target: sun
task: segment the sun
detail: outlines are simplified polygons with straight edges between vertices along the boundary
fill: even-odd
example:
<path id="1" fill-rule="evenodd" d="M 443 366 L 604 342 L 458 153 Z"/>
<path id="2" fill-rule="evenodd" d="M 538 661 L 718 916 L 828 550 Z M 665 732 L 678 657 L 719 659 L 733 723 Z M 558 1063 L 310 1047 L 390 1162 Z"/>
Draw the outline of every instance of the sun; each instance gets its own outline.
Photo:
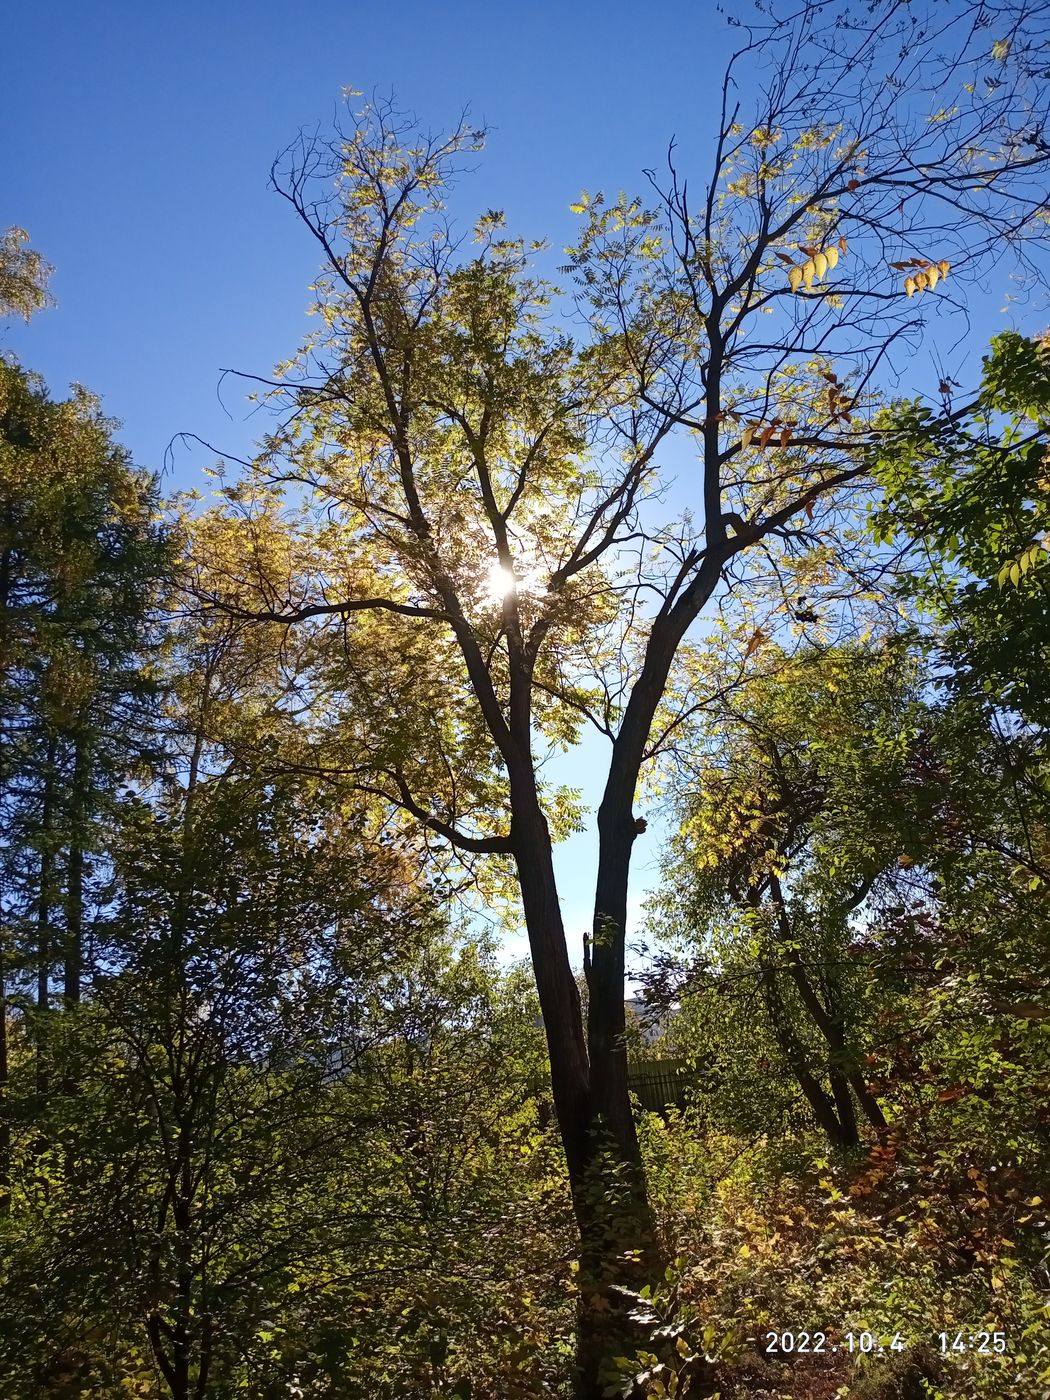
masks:
<path id="1" fill-rule="evenodd" d="M 513 572 L 500 564 L 498 560 L 492 562 L 485 579 L 485 601 L 492 604 L 501 602 L 515 589 L 517 581 Z"/>

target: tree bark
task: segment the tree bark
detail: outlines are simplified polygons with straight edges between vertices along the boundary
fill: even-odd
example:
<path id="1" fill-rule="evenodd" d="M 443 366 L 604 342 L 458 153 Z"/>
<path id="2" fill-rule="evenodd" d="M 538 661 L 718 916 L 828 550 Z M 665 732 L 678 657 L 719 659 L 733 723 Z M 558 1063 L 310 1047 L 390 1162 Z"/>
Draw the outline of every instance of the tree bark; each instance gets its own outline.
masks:
<path id="1" fill-rule="evenodd" d="M 82 989 L 84 887 L 86 859 L 85 850 L 89 773 L 88 736 L 81 726 L 76 736 L 70 823 L 70 842 L 67 867 L 67 922 L 63 994 L 66 1007 L 79 1005 Z"/>
<path id="2" fill-rule="evenodd" d="M 0 925 L 0 1215 L 7 1216 L 10 1210 L 12 1136 L 9 1114 L 9 1066 L 6 979 L 7 929 Z M 6 685 L 9 656 L 9 637 L 8 620 L 11 588 L 12 556 L 10 549 L 4 549 L 0 558 L 0 684 Z M 0 798 L 6 790 L 6 763 L 7 751 L 4 724 L 6 705 L 0 707 Z M 10 531 L 12 512 L 9 503 L 5 512 L 5 525 Z"/>
<path id="3" fill-rule="evenodd" d="M 41 811 L 40 836 L 41 841 L 37 917 L 37 976 L 36 1009 L 37 1013 L 36 1064 L 37 1095 L 41 1112 L 49 1090 L 49 1080 L 46 1018 L 50 1008 L 51 922 L 54 867 L 54 772 L 57 744 L 53 734 L 48 738 Z"/>
<path id="4" fill-rule="evenodd" d="M 6 985 L 6 948 L 3 942 L 6 930 L 0 930 L 0 1216 L 6 1216 L 10 1213 L 11 1201 L 11 1153 L 12 1141 L 8 1102 L 9 1083 L 8 1032 Z"/>
<path id="5" fill-rule="evenodd" d="M 809 1103 L 818 1124 L 835 1146 L 849 1146 L 848 1134 L 836 1111 L 836 1106 L 807 1065 L 804 1051 L 791 1032 L 781 998 L 776 987 L 776 971 L 767 965 L 762 967 L 760 983 L 774 1035 L 804 1096 Z"/>
<path id="6" fill-rule="evenodd" d="M 627 1315 L 632 1305 L 617 1288 L 638 1288 L 651 1279 L 655 1261 L 655 1239 L 628 1091 L 623 990 L 627 876 L 633 824 L 626 829 L 626 844 L 605 843 L 596 904 L 609 911 L 603 926 L 610 931 L 600 950 L 593 948 L 589 976 L 589 1042 L 585 1040 L 579 990 L 570 964 L 554 870 L 550 833 L 534 787 L 522 773 L 516 793 L 512 778 L 512 842 L 549 1056 L 555 1110 L 566 1157 L 575 1218 L 581 1238 L 575 1393 L 578 1400 L 599 1400 L 603 1363 L 642 1340 Z"/>
<path id="7" fill-rule="evenodd" d="M 886 1128 L 885 1117 L 855 1064 L 848 1038 L 840 999 L 835 995 L 830 980 L 826 985 L 824 1005 L 810 980 L 798 948 L 794 946 L 788 954 L 789 973 L 810 1016 L 827 1043 L 829 1052 L 829 1079 L 846 1145 L 855 1146 L 860 1142 L 852 1090 L 870 1124 L 877 1128 Z M 770 879 L 770 888 L 780 929 L 786 943 L 791 943 L 792 928 L 779 879 L 774 874 Z"/>
<path id="8" fill-rule="evenodd" d="M 584 1039 L 579 991 L 570 965 L 554 870 L 551 840 L 547 823 L 535 795 L 519 795 L 514 804 L 512 825 L 514 856 L 549 1057 L 554 1106 L 565 1151 L 576 1216 L 582 1232 L 587 1218 L 582 1199 L 589 1158 L 590 1089 L 587 1050 Z"/>

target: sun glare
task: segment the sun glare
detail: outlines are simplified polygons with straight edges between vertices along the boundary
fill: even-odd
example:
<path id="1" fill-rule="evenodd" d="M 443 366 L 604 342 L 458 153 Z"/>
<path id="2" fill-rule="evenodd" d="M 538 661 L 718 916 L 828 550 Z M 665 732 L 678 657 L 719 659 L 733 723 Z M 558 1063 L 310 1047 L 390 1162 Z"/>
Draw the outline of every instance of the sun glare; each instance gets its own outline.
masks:
<path id="1" fill-rule="evenodd" d="M 499 603 L 514 589 L 516 580 L 512 571 L 503 567 L 498 561 L 494 561 L 490 566 L 486 579 L 486 600 L 491 603 Z"/>

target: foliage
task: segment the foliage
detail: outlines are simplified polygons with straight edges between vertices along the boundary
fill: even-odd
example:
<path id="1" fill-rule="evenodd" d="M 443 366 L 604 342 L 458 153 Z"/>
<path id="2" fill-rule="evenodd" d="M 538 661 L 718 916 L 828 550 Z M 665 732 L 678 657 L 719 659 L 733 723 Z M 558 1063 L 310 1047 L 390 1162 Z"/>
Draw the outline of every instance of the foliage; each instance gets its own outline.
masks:
<path id="1" fill-rule="evenodd" d="M 972 403 L 939 415 L 919 404 L 893 409 L 893 453 L 878 457 L 878 474 L 886 495 L 873 520 L 877 538 L 913 540 L 908 592 L 935 622 L 955 687 L 986 703 L 1002 705 L 1045 729 L 1050 713 L 1043 656 L 1046 645 L 1046 586 L 1048 506 L 1047 456 L 1050 424 L 1050 343 L 1009 332 L 996 337 L 984 362 L 980 389 Z"/>
<path id="2" fill-rule="evenodd" d="M 47 286 L 52 269 L 39 253 L 30 247 L 28 234 L 20 228 L 10 227 L 0 235 L 0 316 L 17 315 L 28 322 L 34 312 L 53 304 Z"/>

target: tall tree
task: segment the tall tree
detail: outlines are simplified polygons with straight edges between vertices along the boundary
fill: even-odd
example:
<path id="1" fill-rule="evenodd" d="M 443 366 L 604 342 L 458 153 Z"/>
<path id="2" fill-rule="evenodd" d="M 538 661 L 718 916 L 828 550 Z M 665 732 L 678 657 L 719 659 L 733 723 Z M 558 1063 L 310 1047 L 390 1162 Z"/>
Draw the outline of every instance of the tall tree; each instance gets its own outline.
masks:
<path id="1" fill-rule="evenodd" d="M 3 959 L 7 990 L 22 999 L 31 986 L 36 1009 L 19 1021 L 37 1039 L 38 1089 L 46 1088 L 47 1025 L 56 973 L 60 975 L 65 1007 L 79 1002 L 83 978 L 85 912 L 99 815 L 120 779 L 131 771 L 144 747 L 150 619 L 157 579 L 169 556 L 165 529 L 158 520 L 155 481 L 133 467 L 94 397 L 79 389 L 68 401 L 52 401 L 41 381 L 12 362 L 0 362 L 0 808 L 4 817 L 2 860 Z"/>
<path id="2" fill-rule="evenodd" d="M 875 5 L 839 14 L 821 0 L 761 9 L 727 69 L 711 168 L 699 195 L 672 166 L 651 210 L 637 199 L 582 198 L 584 224 L 570 263 L 589 334 L 577 341 L 535 266 L 538 248 L 504 237 L 499 214 L 479 220 L 473 257 L 452 235 L 443 208 L 444 191 L 481 136 L 465 123 L 444 139 L 422 137 L 389 105 L 372 106 L 329 142 L 303 139 L 274 168 L 274 182 L 316 240 L 324 261 L 316 287 L 321 330 L 264 390 L 289 411 L 229 503 L 243 522 L 243 556 L 214 563 L 204 599 L 236 614 L 308 628 L 336 657 L 348 630 L 384 649 L 370 676 L 342 668 L 338 698 L 354 700 L 357 720 L 387 710 L 359 779 L 466 857 L 510 857 L 521 899 L 552 1065 L 553 1089 L 583 1245 L 579 1394 L 600 1393 L 599 1368 L 624 1323 L 614 1284 L 652 1263 L 652 1238 L 627 1083 L 623 998 L 628 885 L 640 779 L 674 714 L 660 715 L 684 641 L 716 593 L 774 575 L 795 590 L 835 542 L 846 499 L 864 483 L 871 399 L 883 364 L 917 343 L 933 306 L 950 307 L 1008 243 L 1021 257 L 1042 229 L 1047 94 L 1033 72 L 1045 18 L 1043 5 Z M 573 742 L 588 721 L 609 738 L 610 758 L 601 805 L 585 1027 L 553 872 L 552 838 L 562 814 L 541 781 L 546 747 Z M 697 448 L 700 468 L 678 515 L 664 502 L 671 485 L 664 452 L 677 432 Z M 280 548 L 280 488 L 287 489 L 294 541 Z M 738 103 L 737 76 L 749 65 L 756 82 Z"/>
<path id="3" fill-rule="evenodd" d="M 21 229 L 12 226 L 0 238 L 0 319 L 16 313 L 28 321 L 34 312 L 50 304 L 47 283 L 51 270 L 40 254 L 28 246 L 28 235 Z M 8 1004 L 7 994 L 9 941 L 5 914 L 0 912 L 0 1213 L 7 1211 L 10 1180 L 10 1129 L 5 1101 L 9 1079 Z M 6 669 L 12 562 L 10 546 L 5 544 L 0 560 L 0 685 L 5 678 Z M 0 750 L 0 800 L 4 792 L 6 781 L 4 755 Z M 4 891 L 0 888 L 0 911 L 3 910 Z M 10 511 L 4 522 L 10 524 Z"/>

